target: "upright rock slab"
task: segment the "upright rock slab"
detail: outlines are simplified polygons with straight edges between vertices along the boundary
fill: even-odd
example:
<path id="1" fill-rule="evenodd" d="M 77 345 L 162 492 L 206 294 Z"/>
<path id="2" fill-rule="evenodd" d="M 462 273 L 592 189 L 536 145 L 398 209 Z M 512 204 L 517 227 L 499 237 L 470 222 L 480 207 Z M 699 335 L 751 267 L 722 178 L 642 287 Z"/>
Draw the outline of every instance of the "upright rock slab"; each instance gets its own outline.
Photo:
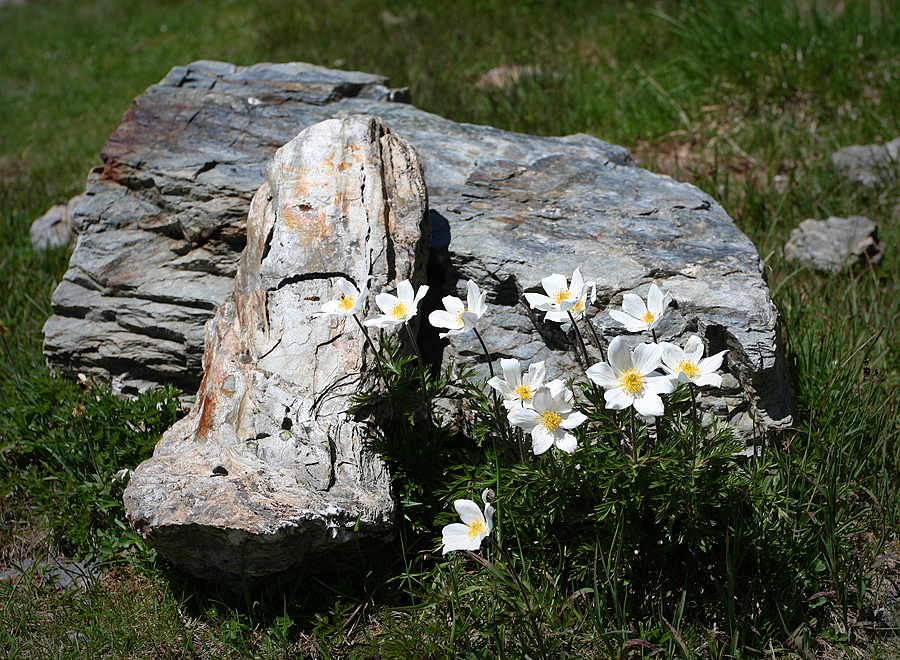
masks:
<path id="1" fill-rule="evenodd" d="M 461 282 L 470 277 L 489 291 L 488 302 L 493 306 L 483 334 L 495 356 L 546 361 L 553 375 L 579 373 L 571 340 L 526 307 L 520 294 L 540 287 L 540 278 L 554 272 L 570 275 L 576 266 L 599 286 L 595 320 L 606 340 L 623 331 L 605 312 L 627 292 L 644 293 L 651 282 L 672 293 L 678 303 L 660 338 L 678 342 L 694 331 L 705 338 L 712 352 L 728 348 L 726 386 L 716 395 L 715 408 L 744 430 L 785 428 L 791 424 L 789 381 L 779 343 L 777 311 L 771 301 L 755 248 L 712 197 L 693 186 L 637 168 L 626 150 L 585 135 L 549 139 L 453 122 L 396 101 L 403 93 L 388 88 L 386 78 L 298 64 L 260 64 L 245 68 L 217 62 L 197 62 L 174 70 L 136 99 L 103 151 L 104 165 L 90 174 L 86 196 L 75 212 L 80 232 L 69 270 L 53 297 L 54 316 L 46 323 L 44 351 L 51 365 L 108 375 L 133 388 L 172 381 L 191 391 L 199 380 L 203 323 L 228 294 L 244 238 L 242 221 L 271 153 L 303 127 L 327 118 L 374 113 L 417 148 L 424 164 L 434 233 L 430 283 L 435 294 L 462 293 Z M 461 334 L 448 345 L 433 347 L 447 359 L 479 360 L 480 350 L 473 338 Z"/>
<path id="2" fill-rule="evenodd" d="M 362 334 L 352 321 L 318 316 L 322 301 L 336 297 L 335 278 L 390 286 L 403 279 L 423 280 L 428 237 L 427 200 L 420 162 L 415 151 L 371 115 L 316 123 L 278 150 L 267 171 L 267 181 L 254 196 L 247 221 L 247 243 L 236 274 L 234 295 L 226 300 L 206 328 L 203 377 L 193 411 L 164 434 L 152 457 L 137 468 L 124 495 L 126 510 L 133 527 L 165 557 L 202 578 L 221 573 L 252 577 L 280 571 L 299 563 L 314 571 L 335 569 L 358 560 L 358 552 L 385 543 L 393 534 L 393 505 L 385 466 L 365 446 L 376 429 L 349 416 L 350 397 L 372 385 L 374 368 Z"/>

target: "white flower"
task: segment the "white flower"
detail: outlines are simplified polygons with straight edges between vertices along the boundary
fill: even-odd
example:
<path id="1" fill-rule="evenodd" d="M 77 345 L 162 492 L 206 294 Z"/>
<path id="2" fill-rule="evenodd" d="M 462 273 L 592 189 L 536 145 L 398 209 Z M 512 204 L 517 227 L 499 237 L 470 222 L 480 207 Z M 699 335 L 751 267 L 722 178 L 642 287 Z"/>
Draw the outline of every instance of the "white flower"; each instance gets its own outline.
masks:
<path id="1" fill-rule="evenodd" d="M 688 338 L 684 350 L 670 343 L 663 343 L 662 366 L 674 384 L 681 382 L 692 382 L 698 386 L 706 386 L 721 387 L 722 376 L 715 373 L 721 366 L 724 354 L 728 351 L 722 351 L 713 356 L 702 358 L 704 350 L 703 343 L 699 336 L 693 335 Z"/>
<path id="2" fill-rule="evenodd" d="M 583 315 L 588 306 L 596 296 L 596 286 L 594 282 L 584 282 L 580 271 L 577 267 L 573 273 L 571 284 L 567 283 L 565 276 L 555 273 L 540 280 L 547 295 L 536 293 L 525 293 L 525 298 L 534 309 L 546 312 L 544 320 L 561 323 L 568 320 L 569 311 L 577 319 Z"/>
<path id="3" fill-rule="evenodd" d="M 485 303 L 486 292 L 481 292 L 478 286 L 471 280 L 467 281 L 467 302 L 465 306 L 460 299 L 453 296 L 447 296 L 442 299 L 445 309 L 431 312 L 428 318 L 431 325 L 437 328 L 448 328 L 448 332 L 439 334 L 441 338 L 461 333 L 474 328 L 478 320 L 487 310 Z"/>
<path id="4" fill-rule="evenodd" d="M 499 363 L 503 374 L 503 378 L 496 376 L 487 381 L 487 384 L 499 392 L 503 399 L 503 406 L 509 410 L 515 407 L 530 406 L 534 395 L 543 385 L 546 372 L 544 361 L 536 362 L 530 365 L 526 374 L 522 374 L 519 360 L 502 358 Z M 562 381 L 551 381 L 555 384 Z"/>
<path id="5" fill-rule="evenodd" d="M 474 551 L 479 549 L 482 541 L 493 530 L 493 523 L 494 507 L 488 503 L 488 491 L 486 490 L 482 496 L 485 506 L 483 514 L 479 506 L 471 500 L 465 499 L 455 500 L 454 506 L 463 523 L 452 523 L 445 526 L 442 531 L 443 554 L 458 550 L 465 550 Z"/>
<path id="6" fill-rule="evenodd" d="M 565 387 L 551 387 L 545 386 L 537 391 L 532 398 L 532 407 L 514 407 L 509 414 L 509 423 L 532 434 L 532 449 L 535 455 L 543 454 L 554 445 L 565 453 L 573 453 L 576 448 L 576 438 L 568 431 L 577 427 L 587 419 L 585 415 L 573 410 L 575 396 Z"/>
<path id="7" fill-rule="evenodd" d="M 622 337 L 615 337 L 608 347 L 608 363 L 598 363 L 589 368 L 586 373 L 590 380 L 605 389 L 605 397 L 607 408 L 617 410 L 623 409 L 633 405 L 639 414 L 650 416 L 661 416 L 664 412 L 663 403 L 659 395 L 671 393 L 675 387 L 667 376 L 651 373 L 661 365 L 663 350 L 661 345 L 643 343 L 637 346 L 633 352 L 629 351 Z"/>
<path id="8" fill-rule="evenodd" d="M 364 326 L 383 328 L 395 325 L 407 323 L 417 312 L 418 304 L 427 292 L 428 286 L 423 284 L 415 293 L 409 280 L 402 280 L 397 287 L 397 295 L 381 292 L 376 297 L 376 303 L 383 313 L 382 315 L 368 319 L 364 322 Z"/>
<path id="9" fill-rule="evenodd" d="M 658 286 L 654 283 L 650 285 L 646 305 L 643 299 L 634 294 L 627 293 L 623 295 L 622 311 L 610 310 L 609 314 L 614 319 L 624 325 L 629 332 L 651 331 L 658 323 L 672 299 L 671 295 L 667 293 L 664 296 Z"/>
<path id="10" fill-rule="evenodd" d="M 349 316 L 358 313 L 363 307 L 368 297 L 367 279 L 362 288 L 362 291 L 358 291 L 353 284 L 344 279 L 338 279 L 336 285 L 342 294 L 340 298 L 326 302 L 320 307 L 320 312 L 324 314 L 343 316 Z"/>

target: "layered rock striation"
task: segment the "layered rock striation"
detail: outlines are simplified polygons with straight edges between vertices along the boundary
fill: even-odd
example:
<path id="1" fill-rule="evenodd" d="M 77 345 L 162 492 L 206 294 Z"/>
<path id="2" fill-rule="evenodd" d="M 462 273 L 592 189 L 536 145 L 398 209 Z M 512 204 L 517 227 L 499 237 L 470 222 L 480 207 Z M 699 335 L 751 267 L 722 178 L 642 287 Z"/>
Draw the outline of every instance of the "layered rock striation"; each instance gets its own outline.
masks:
<path id="1" fill-rule="evenodd" d="M 527 307 L 521 293 L 539 290 L 541 278 L 555 271 L 570 276 L 575 267 L 598 284 L 598 303 L 592 317 L 605 342 L 623 331 L 606 313 L 627 292 L 644 293 L 652 281 L 673 295 L 677 304 L 658 338 L 679 342 L 693 332 L 703 336 L 711 352 L 728 349 L 726 383 L 706 402 L 742 430 L 784 428 L 791 423 L 791 398 L 779 341 L 777 312 L 770 298 L 757 251 L 713 198 L 695 187 L 636 167 L 627 150 L 585 135 L 537 137 L 450 121 L 401 102 L 404 90 L 391 90 L 384 78 L 299 64 L 261 64 L 243 68 L 218 62 L 198 62 L 177 68 L 135 100 L 103 152 L 104 166 L 91 172 L 85 197 L 74 212 L 81 231 L 69 270 L 53 297 L 54 316 L 45 325 L 45 352 L 51 365 L 111 375 L 126 388 L 173 382 L 191 391 L 200 379 L 203 324 L 233 289 L 233 278 L 245 239 L 244 218 L 271 154 L 302 128 L 326 119 L 365 113 L 376 115 L 418 150 L 424 165 L 433 231 L 429 281 L 436 296 L 462 293 L 461 282 L 470 277 L 489 291 L 490 314 L 483 334 L 494 356 L 547 361 L 551 376 L 580 373 L 571 337 Z M 445 344 L 431 343 L 435 359 L 479 360 L 480 349 L 472 338 L 461 334 Z"/>

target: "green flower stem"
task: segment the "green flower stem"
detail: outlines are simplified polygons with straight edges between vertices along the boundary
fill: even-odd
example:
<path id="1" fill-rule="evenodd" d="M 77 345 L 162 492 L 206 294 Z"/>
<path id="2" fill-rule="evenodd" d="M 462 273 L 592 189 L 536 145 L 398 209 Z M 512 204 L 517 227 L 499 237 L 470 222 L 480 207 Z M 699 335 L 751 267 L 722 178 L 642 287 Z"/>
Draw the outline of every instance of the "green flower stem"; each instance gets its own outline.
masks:
<path id="1" fill-rule="evenodd" d="M 417 357 L 420 370 L 421 381 L 423 390 L 423 394 L 428 395 L 427 388 L 425 368 L 417 342 L 409 324 L 404 324 L 412 343 Z"/>
<path id="2" fill-rule="evenodd" d="M 632 453 L 632 458 L 634 463 L 637 463 L 637 446 L 636 423 L 635 419 L 637 414 L 635 409 L 632 406 L 630 417 L 630 430 Z"/>
<path id="3" fill-rule="evenodd" d="M 589 321 L 585 315 L 584 320 L 593 338 L 595 346 L 596 346 L 600 354 L 601 360 L 605 362 L 606 358 L 605 353 L 603 349 L 603 345 L 597 332 L 593 324 Z"/>
<path id="4" fill-rule="evenodd" d="M 690 389 L 691 397 L 692 423 L 691 446 L 693 456 L 696 456 L 697 450 L 697 440 L 699 431 L 698 426 L 697 401 L 697 393 L 693 382 L 688 383 Z"/>
<path id="5" fill-rule="evenodd" d="M 481 345 L 483 351 L 486 357 L 488 366 L 489 367 L 490 377 L 493 378 L 495 374 L 493 369 L 491 356 L 483 339 L 476 326 L 472 328 L 474 332 Z"/>
<path id="6" fill-rule="evenodd" d="M 516 436 L 516 441 L 519 453 L 520 460 L 523 464 L 525 461 L 524 436 L 524 431 L 520 428 L 517 427 L 515 432 Z"/>
<path id="7" fill-rule="evenodd" d="M 383 358 L 379 350 L 375 346 L 358 316 L 354 314 L 353 317 L 362 332 L 365 339 L 370 348 L 373 352 L 377 369 L 385 387 L 389 387 L 389 383 L 383 370 L 382 362 Z"/>
<path id="8" fill-rule="evenodd" d="M 520 591 L 535 638 L 538 645 L 541 658 L 545 660 L 548 658 L 543 636 L 541 633 L 536 620 L 536 614 L 524 585 L 514 569 L 511 559 L 502 546 L 489 536 L 488 540 L 503 560 L 506 566 L 505 571 Z M 495 565 L 484 558 L 470 551 L 469 554 L 492 572 L 498 574 L 500 569 Z"/>
<path id="9" fill-rule="evenodd" d="M 589 366 L 590 362 L 584 341 L 579 329 L 578 328 L 573 315 L 572 315 L 571 311 L 567 311 L 568 316 L 574 330 L 578 345 L 584 361 L 585 370 Z"/>

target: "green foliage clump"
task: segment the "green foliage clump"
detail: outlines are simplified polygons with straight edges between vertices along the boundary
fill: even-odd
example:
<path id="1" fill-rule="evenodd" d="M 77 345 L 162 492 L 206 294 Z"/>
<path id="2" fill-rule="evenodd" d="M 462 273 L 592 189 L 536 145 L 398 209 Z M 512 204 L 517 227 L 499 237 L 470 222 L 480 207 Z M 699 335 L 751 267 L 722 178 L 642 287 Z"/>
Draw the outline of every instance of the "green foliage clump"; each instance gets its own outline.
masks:
<path id="1" fill-rule="evenodd" d="M 34 513 L 46 523 L 58 547 L 64 552 L 77 555 L 98 554 L 112 556 L 116 546 L 121 550 L 138 542 L 138 538 L 124 523 L 121 496 L 128 477 L 116 478 L 117 471 L 132 469 L 149 454 L 162 433 L 178 417 L 177 392 L 169 387 L 130 400 L 113 395 L 108 388 L 97 386 L 84 387 L 69 379 L 48 374 L 31 380 L 28 388 L 6 388 L 4 392 L 6 414 L 0 425 L 0 488 L 5 497 L 25 498 Z"/>

